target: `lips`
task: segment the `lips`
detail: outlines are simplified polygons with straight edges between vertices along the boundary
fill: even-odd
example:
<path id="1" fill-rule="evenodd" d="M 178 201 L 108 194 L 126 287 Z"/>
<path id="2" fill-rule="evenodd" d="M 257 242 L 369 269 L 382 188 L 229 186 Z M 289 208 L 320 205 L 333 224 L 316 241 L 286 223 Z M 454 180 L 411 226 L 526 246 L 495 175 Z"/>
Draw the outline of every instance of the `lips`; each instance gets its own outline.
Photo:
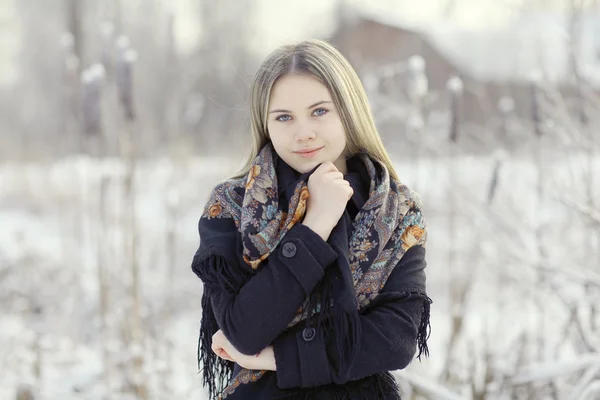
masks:
<path id="1" fill-rule="evenodd" d="M 324 147 L 315 147 L 317 148 L 306 149 L 295 151 L 295 153 L 302 154 L 307 154 L 318 151 L 319 150 L 323 148 Z"/>
<path id="2" fill-rule="evenodd" d="M 305 149 L 297 151 L 295 153 L 304 158 L 309 158 L 314 156 L 324 147 L 319 147 L 317 148 Z"/>

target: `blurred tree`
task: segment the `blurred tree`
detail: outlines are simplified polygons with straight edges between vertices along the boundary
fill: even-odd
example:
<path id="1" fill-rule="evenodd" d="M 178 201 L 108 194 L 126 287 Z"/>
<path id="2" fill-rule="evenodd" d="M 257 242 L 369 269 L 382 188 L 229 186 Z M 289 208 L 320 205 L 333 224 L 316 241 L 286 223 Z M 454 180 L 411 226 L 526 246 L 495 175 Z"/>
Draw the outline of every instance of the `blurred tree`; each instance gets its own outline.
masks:
<path id="1" fill-rule="evenodd" d="M 251 0 L 241 0 L 236 2 L 236 7 L 231 7 L 228 3 L 203 0 L 199 8 L 199 19 L 203 28 L 202 43 L 195 56 L 197 65 L 201 66 L 194 88 L 203 94 L 206 99 L 202 116 L 202 130 L 193 133 L 197 135 L 199 147 L 202 152 L 208 152 L 224 148 L 223 142 L 228 139 L 234 147 L 241 148 L 240 142 L 249 143 L 249 124 L 247 123 L 249 114 L 247 97 L 251 75 L 257 65 L 249 50 L 249 41 L 252 37 L 253 21 L 252 15 L 254 4 Z"/>
<path id="2" fill-rule="evenodd" d="M 82 21 L 83 9 L 85 2 L 80 0 L 66 0 L 67 20 L 67 30 L 71 33 L 73 41 L 72 50 L 73 48 L 73 53 L 79 60 L 83 60 L 83 42 Z M 81 72 L 81 63 L 79 63 L 77 67 L 78 74 Z"/>

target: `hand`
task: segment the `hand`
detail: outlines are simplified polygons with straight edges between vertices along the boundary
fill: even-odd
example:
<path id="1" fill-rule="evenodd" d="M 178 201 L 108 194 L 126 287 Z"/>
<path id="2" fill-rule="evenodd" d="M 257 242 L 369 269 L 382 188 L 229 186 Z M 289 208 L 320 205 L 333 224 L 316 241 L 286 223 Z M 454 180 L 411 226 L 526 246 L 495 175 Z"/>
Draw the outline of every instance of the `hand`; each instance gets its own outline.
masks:
<path id="1" fill-rule="evenodd" d="M 236 363 L 244 368 L 252 370 L 268 370 L 275 371 L 276 368 L 274 352 L 272 346 L 269 346 L 256 355 L 245 355 L 239 352 L 229 341 L 221 330 L 219 330 L 212 336 L 212 349 L 219 357 Z"/>
<path id="2" fill-rule="evenodd" d="M 303 224 L 307 226 L 317 233 L 325 240 L 327 240 L 332 230 L 336 226 L 353 194 L 353 190 L 348 181 L 345 180 L 343 174 L 336 168 L 332 162 L 326 162 L 319 166 L 309 178 L 308 183 L 308 188 L 310 195 L 307 206 L 307 210 Z"/>

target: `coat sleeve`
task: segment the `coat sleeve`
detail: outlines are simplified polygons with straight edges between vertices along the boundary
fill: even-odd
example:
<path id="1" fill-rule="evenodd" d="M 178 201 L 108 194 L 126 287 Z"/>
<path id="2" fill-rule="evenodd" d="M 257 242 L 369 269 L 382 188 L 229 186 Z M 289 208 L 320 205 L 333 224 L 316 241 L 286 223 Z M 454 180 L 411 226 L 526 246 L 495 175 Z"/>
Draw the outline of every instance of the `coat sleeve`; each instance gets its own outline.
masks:
<path id="1" fill-rule="evenodd" d="M 289 330 L 276 339 L 273 344 L 276 360 L 278 385 L 281 389 L 299 387 L 312 387 L 332 383 L 341 384 L 377 373 L 406 368 L 414 357 L 418 346 L 427 355 L 426 338 L 429 322 L 429 306 L 431 302 L 422 287 L 407 291 L 403 283 L 407 279 L 416 278 L 424 280 L 425 256 L 425 248 L 419 245 L 413 247 L 406 252 L 388 279 L 380 294 L 363 310 L 359 312 L 359 325 L 360 334 L 359 347 L 356 351 L 354 359 L 346 364 L 339 361 L 347 357 L 340 357 L 339 348 L 334 341 L 337 335 L 328 335 L 323 331 L 315 333 L 313 328 L 305 328 L 301 330 Z M 307 335 L 307 329 L 313 329 L 312 333 Z"/>
<path id="2" fill-rule="evenodd" d="M 256 354 L 269 345 L 285 330 L 301 305 L 324 275 L 324 269 L 337 258 L 337 254 L 320 236 L 304 225 L 299 223 L 292 227 L 284 239 L 263 263 L 260 269 L 254 273 L 249 273 L 237 263 L 237 257 L 212 256 L 200 258 L 196 254 L 191 268 L 202 281 L 204 286 L 203 303 L 210 305 L 218 326 L 236 349 L 246 355 Z M 235 226 L 230 230 L 235 233 Z"/>

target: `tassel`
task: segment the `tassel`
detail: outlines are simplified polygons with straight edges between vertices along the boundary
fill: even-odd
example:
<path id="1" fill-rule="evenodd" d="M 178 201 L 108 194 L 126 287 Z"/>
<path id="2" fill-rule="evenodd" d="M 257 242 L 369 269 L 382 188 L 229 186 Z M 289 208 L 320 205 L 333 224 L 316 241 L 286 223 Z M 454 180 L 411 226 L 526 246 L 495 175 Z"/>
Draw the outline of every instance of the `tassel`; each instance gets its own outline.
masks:
<path id="1" fill-rule="evenodd" d="M 326 270 L 325 275 L 310 295 L 306 307 L 303 311 L 306 327 L 313 326 L 318 331 L 323 331 L 327 334 L 326 341 L 328 351 L 335 362 L 333 366 L 336 376 L 339 380 L 346 381 L 354 362 L 359 344 L 361 329 L 360 318 L 351 277 L 348 270 L 343 270 L 340 265 L 331 266 Z M 346 229 L 344 224 L 339 224 L 331 237 L 337 238 L 345 237 Z"/>
<path id="2" fill-rule="evenodd" d="M 430 306 L 432 301 L 428 296 L 424 300 L 423 312 L 420 323 L 418 328 L 417 337 L 417 341 L 419 353 L 417 357 L 421 362 L 421 354 L 425 355 L 425 357 L 429 357 L 429 351 L 427 343 L 431 333 L 430 316 Z"/>
<path id="3" fill-rule="evenodd" d="M 338 379 L 346 380 L 347 376 L 354 361 L 359 343 L 361 332 L 360 317 L 356 308 L 347 304 L 339 306 L 350 310 L 345 310 L 334 305 L 334 294 L 336 290 L 332 281 L 336 279 L 327 274 L 313 291 L 309 297 L 306 308 L 303 312 L 306 327 L 315 327 L 318 331 L 323 330 L 331 336 L 326 338 L 328 348 L 337 362 L 335 366 Z"/>
<path id="4" fill-rule="evenodd" d="M 315 327 L 319 329 L 323 327 L 325 322 L 330 315 L 334 296 L 333 291 L 333 286 L 331 283 L 331 279 L 326 275 L 317 285 L 310 294 L 302 313 L 302 318 L 304 319 L 305 327 Z"/>
<path id="5" fill-rule="evenodd" d="M 232 376 L 234 363 L 220 358 L 212 350 L 212 337 L 219 329 L 216 319 L 213 313 L 209 295 L 205 292 L 202 297 L 202 315 L 198 347 L 198 368 L 202 375 L 203 385 L 208 388 L 209 394 L 209 399 L 213 400 L 218 398 L 218 396 L 224 389 Z"/>
<path id="6" fill-rule="evenodd" d="M 234 261 L 218 255 L 208 253 L 202 256 L 196 255 L 192 263 L 192 271 L 200 278 L 203 283 L 204 288 L 219 288 L 224 291 L 232 293 L 237 293 L 250 276 L 251 274 L 241 268 L 229 267 L 236 265 Z"/>
<path id="7" fill-rule="evenodd" d="M 328 351 L 333 353 L 331 359 L 338 361 L 333 365 L 337 378 L 343 381 L 346 381 L 353 365 L 356 355 L 356 351 L 359 345 L 361 330 L 360 318 L 358 312 L 339 312 L 329 318 L 326 330 L 332 336 L 327 338 L 328 347 Z"/>
<path id="8" fill-rule="evenodd" d="M 197 354 L 199 373 L 202 373 L 203 386 L 208 388 L 210 400 L 218 399 L 219 394 L 224 390 L 233 374 L 234 363 L 220 358 L 212 350 L 212 336 L 220 329 L 213 312 L 210 297 L 210 290 L 217 287 L 221 290 L 234 291 L 242 285 L 248 275 L 240 269 L 234 272 L 234 268 L 227 268 L 227 259 L 214 255 L 201 259 L 195 256 L 192 266 L 193 271 L 199 276 L 203 283 L 204 290 L 201 303 L 202 311 Z"/>

